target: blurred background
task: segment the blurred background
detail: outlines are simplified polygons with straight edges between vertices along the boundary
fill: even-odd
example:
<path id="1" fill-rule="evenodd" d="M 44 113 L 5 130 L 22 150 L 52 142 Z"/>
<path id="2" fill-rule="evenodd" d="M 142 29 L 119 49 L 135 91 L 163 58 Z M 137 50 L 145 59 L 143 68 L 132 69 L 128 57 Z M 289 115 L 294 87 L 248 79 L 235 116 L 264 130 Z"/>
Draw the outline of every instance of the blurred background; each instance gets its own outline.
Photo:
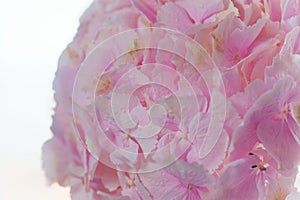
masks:
<path id="1" fill-rule="evenodd" d="M 50 125 L 54 106 L 52 83 L 57 66 L 57 61 L 61 53 L 66 46 L 72 39 L 77 30 L 79 17 L 91 2 L 91 0 L 28 0 L 24 1 L 20 0 L 10 0 L 8 1 L 0 0 L 0 102 L 0 200 L 69 200 L 69 188 L 63 188 L 57 185 L 48 186 L 41 166 L 41 148 L 43 143 L 51 137 Z"/>
<path id="2" fill-rule="evenodd" d="M 45 178 L 41 163 L 41 148 L 43 143 L 51 137 L 50 125 L 54 106 L 52 83 L 57 66 L 57 61 L 61 53 L 66 46 L 72 39 L 76 32 L 79 23 L 78 21 L 80 16 L 92 1 L 90 0 L 53 0 L 49 1 L 41 0 L 10 0 L 8 1 L 0 0 L 0 88 L 0 132 L 1 136 L 0 141 L 0 200 L 69 200 L 69 189 L 60 187 L 56 184 L 49 186 Z M 298 189 L 300 186 L 300 178 L 298 175 L 297 183 Z"/>

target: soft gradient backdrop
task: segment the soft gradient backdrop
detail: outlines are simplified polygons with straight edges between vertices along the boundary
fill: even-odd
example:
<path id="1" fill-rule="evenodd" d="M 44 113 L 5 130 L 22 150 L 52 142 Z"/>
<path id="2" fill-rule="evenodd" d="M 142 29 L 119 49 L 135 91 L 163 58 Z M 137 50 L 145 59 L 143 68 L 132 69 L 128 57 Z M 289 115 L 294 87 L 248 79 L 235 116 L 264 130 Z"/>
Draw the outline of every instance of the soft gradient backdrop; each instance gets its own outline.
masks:
<path id="1" fill-rule="evenodd" d="M 62 188 L 57 185 L 48 186 L 41 167 L 41 147 L 44 141 L 51 137 L 50 129 L 52 110 L 54 106 L 52 86 L 52 82 L 57 65 L 57 61 L 60 54 L 65 47 L 71 40 L 77 29 L 79 17 L 90 3 L 90 0 L 28 0 L 24 1 L 20 0 L 14 0 L 4 1 L 0 0 L 0 92 L 0 130 L 1 134 L 0 145 L 0 200 L 65 200 L 70 199 L 68 189 Z"/>
<path id="2" fill-rule="evenodd" d="M 68 188 L 62 188 L 57 185 L 48 186 L 41 167 L 41 148 L 44 141 L 51 137 L 50 129 L 52 110 L 54 106 L 52 86 L 52 81 L 56 70 L 58 57 L 62 51 L 71 40 L 77 29 L 79 17 L 92 0 L 53 0 L 49 1 L 39 0 L 12 0 L 6 1 L 0 0 L 0 87 L 0 131 L 1 135 L 0 142 L 0 200 L 69 200 Z M 300 186 L 299 176 L 296 184 Z"/>

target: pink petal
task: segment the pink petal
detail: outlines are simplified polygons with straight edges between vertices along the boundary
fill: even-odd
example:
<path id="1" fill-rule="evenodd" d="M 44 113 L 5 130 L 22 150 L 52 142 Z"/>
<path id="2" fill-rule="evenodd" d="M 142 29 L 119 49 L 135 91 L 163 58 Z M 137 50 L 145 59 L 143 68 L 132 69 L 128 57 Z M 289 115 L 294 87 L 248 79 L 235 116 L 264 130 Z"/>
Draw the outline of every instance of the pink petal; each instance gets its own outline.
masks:
<path id="1" fill-rule="evenodd" d="M 211 104 L 209 112 L 211 113 L 211 118 L 208 129 L 206 134 L 202 145 L 199 152 L 200 159 L 201 159 L 207 156 L 212 150 L 215 146 L 221 135 L 223 127 L 224 127 L 226 115 L 226 100 L 222 93 L 216 92 L 214 92 L 210 95 L 212 95 L 211 100 Z"/>
<path id="2" fill-rule="evenodd" d="M 226 168 L 221 175 L 217 184 L 217 189 L 216 193 L 215 200 L 231 200 L 236 199 L 251 200 L 258 199 L 258 190 L 256 184 L 256 178 L 255 173 L 251 167 L 251 166 L 255 165 L 257 161 L 249 158 L 244 158 L 246 159 L 241 159 L 228 164 Z"/>
<path id="3" fill-rule="evenodd" d="M 206 20 L 213 15 L 221 11 L 226 9 L 227 6 L 228 8 L 228 2 L 230 1 L 222 0 L 183 0 L 176 2 L 176 3 L 186 9 L 188 13 L 194 21 L 200 23 L 204 23 L 205 21 Z"/>
<path id="4" fill-rule="evenodd" d="M 297 15 L 299 15 L 300 8 L 300 4 L 299 0 L 287 0 L 285 1 L 281 1 L 281 4 L 280 4 L 282 11 L 282 16 L 283 20 L 286 20 Z"/>
<path id="5" fill-rule="evenodd" d="M 171 2 L 167 2 L 166 4 L 161 7 L 158 11 L 158 17 L 157 15 L 158 21 L 157 19 L 158 23 L 162 24 L 167 27 L 170 28 L 184 32 L 185 31 L 190 27 L 194 24 L 193 23 L 184 9 L 176 4 Z"/>
<path id="6" fill-rule="evenodd" d="M 209 171 L 202 166 L 204 165 L 199 165 L 195 163 L 191 164 L 183 161 L 182 160 L 178 160 L 166 169 L 168 171 L 175 176 L 181 179 L 187 183 L 191 183 L 197 186 L 200 186 L 205 187 L 213 185 L 215 181 L 213 176 L 208 172 Z"/>
<path id="7" fill-rule="evenodd" d="M 142 13 L 153 23 L 156 22 L 156 12 L 157 0 L 131 0 L 132 4 Z"/>
<path id="8" fill-rule="evenodd" d="M 284 43 L 280 52 L 280 54 L 284 55 L 295 54 L 299 54 L 300 52 L 300 26 L 299 28 L 298 26 L 294 28 L 286 35 Z"/>
<path id="9" fill-rule="evenodd" d="M 162 199 L 163 196 L 167 195 L 171 195 L 176 196 L 179 192 L 179 194 L 182 193 L 182 189 L 178 190 L 173 190 L 176 188 L 181 187 L 181 183 L 179 182 L 177 178 L 167 173 L 162 170 L 153 172 L 149 173 L 145 173 L 141 174 L 140 173 L 141 181 L 153 196 L 153 199 Z"/>
<path id="10" fill-rule="evenodd" d="M 66 185 L 67 184 L 67 180 L 70 175 L 70 170 L 69 166 L 72 161 L 72 154 L 69 149 L 65 147 L 65 146 L 58 138 L 54 137 L 54 138 L 45 143 L 43 147 L 43 167 L 45 170 L 47 175 L 51 182 L 51 183 L 56 181 L 60 184 L 62 185 Z"/>
<path id="11" fill-rule="evenodd" d="M 96 178 L 101 178 L 101 181 L 106 189 L 107 189 L 111 192 L 117 189 L 120 185 L 120 183 L 118 179 L 117 172 L 116 170 L 111 168 L 100 162 L 98 162 L 98 164 L 95 170 L 93 177 Z"/>
<path id="12" fill-rule="evenodd" d="M 243 92 L 240 92 L 231 97 L 232 102 L 241 116 L 244 116 L 245 114 L 251 107 L 258 98 L 262 95 L 269 89 L 271 88 L 271 85 L 266 83 L 259 79 L 252 82 L 248 85 L 247 86 Z"/>
<path id="13" fill-rule="evenodd" d="M 278 163 L 281 171 L 287 172 L 294 168 L 299 164 L 300 158 L 300 146 L 295 140 L 292 134 L 289 130 L 286 122 L 277 122 L 268 120 L 264 120 L 259 124 L 257 132 L 258 137 L 266 149 L 274 158 Z"/>
<path id="14" fill-rule="evenodd" d="M 261 6 L 259 1 L 250 1 L 252 2 L 241 0 L 234 0 L 232 1 L 234 5 L 238 10 L 239 12 L 239 16 L 244 23 L 248 25 L 253 25 L 258 19 L 262 18 L 263 15 Z"/>
<path id="15" fill-rule="evenodd" d="M 201 159 L 199 159 L 199 150 L 198 152 L 199 147 L 197 145 L 194 149 L 193 147 L 191 151 L 188 155 L 188 161 L 191 162 L 196 162 L 199 164 L 204 166 L 211 171 L 216 170 L 222 163 L 225 158 L 229 142 L 229 139 L 227 134 L 226 131 L 223 131 L 220 137 L 215 146 L 209 154 L 205 157 Z"/>
<path id="16" fill-rule="evenodd" d="M 266 11 L 270 17 L 271 20 L 276 21 L 280 21 L 281 19 L 281 7 L 280 9 L 281 0 L 267 0 L 265 5 Z"/>

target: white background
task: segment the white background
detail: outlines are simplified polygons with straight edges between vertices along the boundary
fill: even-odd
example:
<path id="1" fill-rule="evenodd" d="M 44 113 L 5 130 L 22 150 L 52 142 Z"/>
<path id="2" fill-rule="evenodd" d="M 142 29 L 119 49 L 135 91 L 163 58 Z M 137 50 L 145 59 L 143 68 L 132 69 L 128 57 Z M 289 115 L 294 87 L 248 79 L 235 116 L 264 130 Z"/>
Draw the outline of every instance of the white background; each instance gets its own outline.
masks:
<path id="1" fill-rule="evenodd" d="M 0 0 L 0 137 L 0 200 L 69 200 L 69 194 L 68 188 L 62 188 L 57 185 L 47 186 L 41 166 L 41 147 L 44 142 L 52 136 L 50 130 L 52 110 L 54 106 L 52 86 L 52 81 L 56 70 L 58 57 L 62 51 L 71 40 L 76 32 L 79 17 L 92 0 L 10 0 L 6 1 Z M 297 185 L 300 185 L 299 178 Z"/>
<path id="2" fill-rule="evenodd" d="M 8 0 L 8 1 L 0 0 L 0 121 L 0 200 L 65 200 L 69 199 L 69 190 L 55 185 L 49 187 L 44 177 L 44 173 L 41 168 L 41 147 L 44 142 L 51 137 L 50 127 L 54 104 L 52 86 L 52 82 L 57 66 L 57 61 L 62 51 L 72 39 L 76 31 L 79 24 L 78 19 L 89 4 L 92 0 Z"/>

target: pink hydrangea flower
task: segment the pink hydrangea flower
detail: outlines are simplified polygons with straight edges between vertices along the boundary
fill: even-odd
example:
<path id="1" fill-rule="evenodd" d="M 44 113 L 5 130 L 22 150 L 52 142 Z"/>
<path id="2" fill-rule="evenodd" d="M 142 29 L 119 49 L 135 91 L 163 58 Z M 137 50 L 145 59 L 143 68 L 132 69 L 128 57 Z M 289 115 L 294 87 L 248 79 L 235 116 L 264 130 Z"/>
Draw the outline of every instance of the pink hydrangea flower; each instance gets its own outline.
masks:
<path id="1" fill-rule="evenodd" d="M 300 5 L 298 0 L 108 0 L 95 0 L 82 16 L 77 34 L 61 55 L 53 85 L 56 104 L 51 129 L 54 136 L 43 145 L 43 166 L 50 183 L 56 182 L 62 186 L 69 187 L 72 200 L 133 199 L 157 199 L 250 200 L 267 200 L 279 199 L 296 200 L 300 198 L 294 184 L 300 162 Z"/>

